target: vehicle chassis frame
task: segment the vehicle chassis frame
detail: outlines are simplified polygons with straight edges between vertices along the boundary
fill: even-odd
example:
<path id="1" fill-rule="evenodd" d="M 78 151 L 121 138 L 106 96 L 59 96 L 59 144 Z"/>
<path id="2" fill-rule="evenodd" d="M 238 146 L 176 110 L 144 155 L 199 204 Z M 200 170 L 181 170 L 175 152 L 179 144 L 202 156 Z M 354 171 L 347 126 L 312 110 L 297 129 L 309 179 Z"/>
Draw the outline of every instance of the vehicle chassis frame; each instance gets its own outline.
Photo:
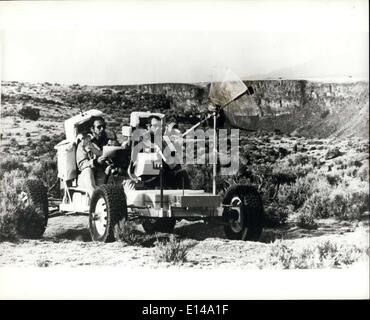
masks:
<path id="1" fill-rule="evenodd" d="M 133 193 L 144 198 L 151 193 L 153 198 L 158 198 L 165 197 L 172 194 L 171 200 L 167 203 L 161 205 L 160 201 L 154 201 L 149 205 L 145 205 L 140 201 L 132 201 L 127 206 L 127 220 L 132 221 L 143 221 L 150 219 L 173 218 L 177 220 L 184 220 L 194 221 L 203 220 L 207 223 L 229 224 L 229 220 L 235 220 L 239 219 L 241 207 L 221 203 L 220 196 L 214 195 L 207 193 L 202 190 L 163 190 L 163 195 L 160 194 L 161 190 L 153 189 L 148 190 L 126 190 L 126 200 L 128 200 L 127 193 L 129 195 Z M 81 188 L 68 186 L 64 182 L 64 194 L 62 200 L 50 198 L 54 205 L 54 209 L 49 210 L 49 218 L 69 215 L 78 216 L 88 216 L 90 209 L 87 200 L 88 198 L 86 190 Z M 86 205 L 77 206 L 73 201 L 73 194 L 80 194 L 83 201 L 86 201 Z M 193 200 L 203 200 L 208 198 L 208 203 L 213 206 L 199 206 L 196 204 L 189 205 Z M 189 206 L 181 206 L 184 202 Z"/>

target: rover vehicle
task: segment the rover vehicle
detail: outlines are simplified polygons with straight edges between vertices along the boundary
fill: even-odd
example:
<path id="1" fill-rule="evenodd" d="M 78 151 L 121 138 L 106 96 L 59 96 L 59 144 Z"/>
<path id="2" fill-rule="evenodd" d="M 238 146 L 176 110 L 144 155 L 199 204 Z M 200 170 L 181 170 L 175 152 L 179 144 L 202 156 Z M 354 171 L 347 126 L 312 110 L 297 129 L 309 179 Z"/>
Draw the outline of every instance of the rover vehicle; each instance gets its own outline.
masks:
<path id="1" fill-rule="evenodd" d="M 147 112 L 133 112 L 130 117 L 130 125 L 122 128 L 123 135 L 130 141 L 126 146 L 105 146 L 102 151 L 110 157 L 105 183 L 98 186 L 91 196 L 77 184 L 79 173 L 76 162 L 76 149 L 82 134 L 88 130 L 91 117 L 104 115 L 101 111 L 93 109 L 72 117 L 65 121 L 66 139 L 55 146 L 57 150 L 57 167 L 63 195 L 56 212 L 49 212 L 48 198 L 46 189 L 40 181 L 28 180 L 25 185 L 24 199 L 34 206 L 45 218 L 39 229 L 41 237 L 46 227 L 48 218 L 59 215 L 80 214 L 88 216 L 90 233 L 93 241 L 111 242 L 115 240 L 118 231 L 123 229 L 125 222 L 134 220 L 140 222 L 147 233 L 160 232 L 172 232 L 177 221 L 184 219 L 193 221 L 197 220 L 224 225 L 224 231 L 227 238 L 237 240 L 259 240 L 263 227 L 263 216 L 264 212 L 261 198 L 254 186 L 244 185 L 235 185 L 230 187 L 222 197 L 216 193 L 216 164 L 213 165 L 213 193 L 202 190 L 194 190 L 184 183 L 185 171 L 176 186 L 167 187 L 165 167 L 166 159 L 158 146 L 141 150 L 135 156 L 135 162 L 132 158 L 135 142 L 131 140 L 137 130 L 143 127 L 153 116 L 161 121 L 161 129 L 166 127 L 164 114 Z M 217 107 L 207 118 L 213 118 L 216 130 Z M 199 125 L 195 125 L 187 131 L 185 135 Z M 216 146 L 212 153 L 217 156 Z M 230 101 L 238 96 L 234 94 Z"/>

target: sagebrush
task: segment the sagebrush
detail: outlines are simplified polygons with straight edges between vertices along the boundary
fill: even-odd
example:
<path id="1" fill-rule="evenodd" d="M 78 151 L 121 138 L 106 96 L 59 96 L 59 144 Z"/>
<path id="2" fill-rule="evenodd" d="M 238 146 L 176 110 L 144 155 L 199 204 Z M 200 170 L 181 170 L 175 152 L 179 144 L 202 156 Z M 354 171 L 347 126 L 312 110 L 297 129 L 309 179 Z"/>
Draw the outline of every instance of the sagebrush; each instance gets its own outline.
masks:
<path id="1" fill-rule="evenodd" d="M 175 264 L 186 262 L 189 250 L 191 246 L 182 242 L 181 240 L 177 239 L 175 235 L 170 235 L 169 240 L 162 242 L 157 241 L 156 246 L 156 257 L 159 262 L 167 262 Z"/>
<path id="2" fill-rule="evenodd" d="M 145 234 L 137 230 L 136 229 L 134 224 L 130 222 L 126 221 L 125 222 L 121 224 L 120 228 L 115 230 L 115 238 L 118 240 L 123 242 L 128 245 L 133 246 L 142 246 L 148 239 L 148 235 Z"/>
<path id="3" fill-rule="evenodd" d="M 43 224 L 44 218 L 30 205 L 22 201 L 22 190 L 23 184 L 27 176 L 27 171 L 21 170 L 19 168 L 4 173 L 0 181 L 0 241 L 14 241 L 20 238 L 35 238 L 39 226 Z"/>
<path id="4" fill-rule="evenodd" d="M 271 245 L 265 255 L 266 256 L 261 257 L 258 264 L 259 268 L 286 269 L 306 269 L 329 268 L 336 268 L 348 266 L 362 259 L 366 259 L 366 248 L 357 246 L 358 245 L 344 243 L 340 244 L 327 240 L 310 247 L 304 247 L 300 249 L 294 249 L 280 240 Z"/>

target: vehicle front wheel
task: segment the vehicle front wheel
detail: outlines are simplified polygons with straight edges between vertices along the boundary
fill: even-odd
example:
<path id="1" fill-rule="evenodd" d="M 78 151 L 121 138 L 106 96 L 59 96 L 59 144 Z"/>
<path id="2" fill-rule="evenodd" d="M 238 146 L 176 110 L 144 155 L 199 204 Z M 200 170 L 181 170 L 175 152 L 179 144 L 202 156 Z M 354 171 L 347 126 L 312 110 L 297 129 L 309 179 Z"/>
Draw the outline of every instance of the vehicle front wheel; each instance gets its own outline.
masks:
<path id="1" fill-rule="evenodd" d="M 224 226 L 224 231 L 227 238 L 233 240 L 242 240 L 257 241 L 260 237 L 263 229 L 264 221 L 264 212 L 262 200 L 258 192 L 254 187 L 245 185 L 236 185 L 229 188 L 225 195 L 223 202 L 225 204 L 234 206 L 239 208 L 239 213 L 236 220 L 232 215 L 224 215 L 224 218 L 228 224 Z"/>
<path id="2" fill-rule="evenodd" d="M 91 236 L 93 241 L 107 242 L 111 242 L 115 241 L 115 233 L 117 229 L 127 218 L 127 210 L 126 197 L 122 186 L 118 185 L 104 185 L 97 188 L 92 195 L 91 200 L 89 218 L 89 227 Z"/>
<path id="3" fill-rule="evenodd" d="M 23 237 L 28 238 L 34 239 L 41 238 L 46 228 L 48 219 L 48 201 L 47 190 L 43 183 L 39 180 L 28 179 L 23 184 L 22 191 L 20 195 L 20 200 L 24 203 L 25 207 L 23 211 L 23 215 L 22 223 L 19 223 L 18 228 L 20 233 Z"/>

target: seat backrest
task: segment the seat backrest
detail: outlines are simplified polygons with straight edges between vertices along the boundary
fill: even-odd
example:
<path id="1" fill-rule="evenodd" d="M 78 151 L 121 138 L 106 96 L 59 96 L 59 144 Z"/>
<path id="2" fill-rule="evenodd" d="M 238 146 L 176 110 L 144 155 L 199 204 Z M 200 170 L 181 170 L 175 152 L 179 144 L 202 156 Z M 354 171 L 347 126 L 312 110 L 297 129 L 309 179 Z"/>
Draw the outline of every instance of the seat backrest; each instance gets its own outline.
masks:
<path id="1" fill-rule="evenodd" d="M 57 163 L 58 177 L 65 181 L 74 180 L 77 176 L 76 153 L 76 144 L 67 140 L 63 140 L 63 141 L 56 145 L 55 148 L 57 151 Z"/>
<path id="2" fill-rule="evenodd" d="M 154 116 L 159 118 L 162 119 L 166 116 L 165 115 L 160 113 L 142 112 L 132 112 L 130 118 L 130 126 L 134 128 L 145 126 L 148 122 L 149 118 L 153 117 Z"/>

